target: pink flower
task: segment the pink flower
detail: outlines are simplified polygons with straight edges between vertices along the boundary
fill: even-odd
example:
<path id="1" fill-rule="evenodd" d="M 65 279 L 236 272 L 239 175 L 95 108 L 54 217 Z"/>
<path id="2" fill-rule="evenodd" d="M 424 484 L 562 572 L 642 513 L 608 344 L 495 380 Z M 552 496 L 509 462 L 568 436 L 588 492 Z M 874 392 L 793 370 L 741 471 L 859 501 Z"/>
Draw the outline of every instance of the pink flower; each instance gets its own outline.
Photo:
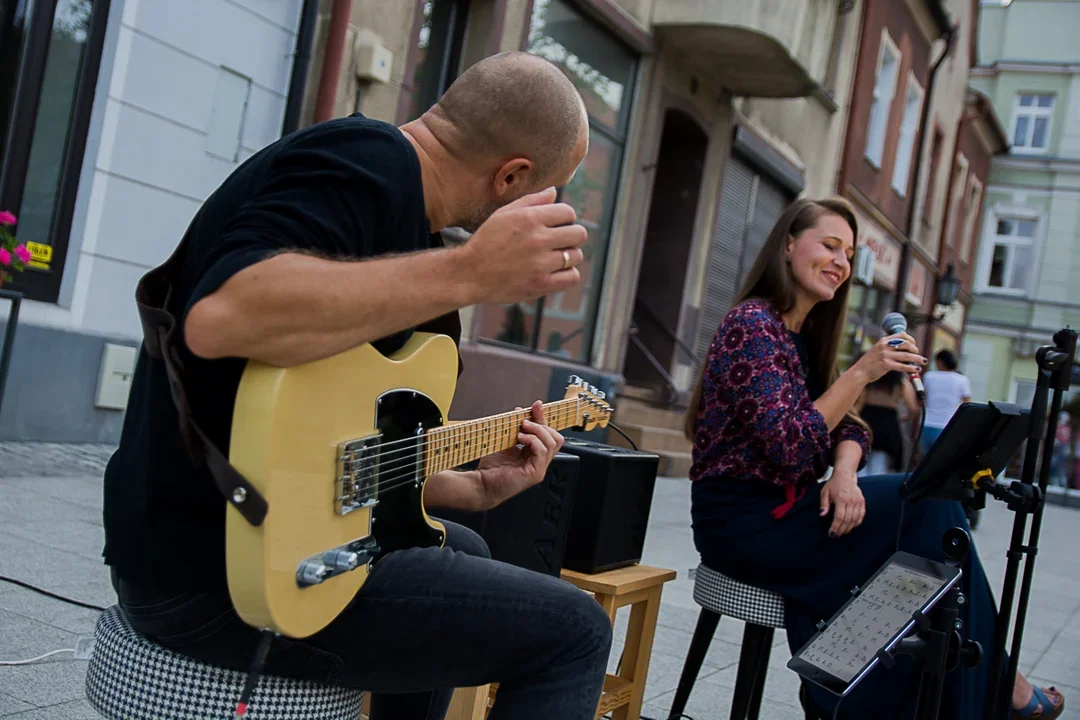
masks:
<path id="1" fill-rule="evenodd" d="M 31 253 L 28 250 L 25 245 L 18 245 L 14 250 L 15 255 L 24 263 L 29 263 L 32 257 Z"/>
<path id="2" fill-rule="evenodd" d="M 0 247 L 0 266 L 9 266 L 12 260 L 11 253 L 6 249 Z"/>
<path id="3" fill-rule="evenodd" d="M 0 225 L 12 225 L 16 224 L 17 220 L 15 215 L 8 211 L 0 211 Z"/>

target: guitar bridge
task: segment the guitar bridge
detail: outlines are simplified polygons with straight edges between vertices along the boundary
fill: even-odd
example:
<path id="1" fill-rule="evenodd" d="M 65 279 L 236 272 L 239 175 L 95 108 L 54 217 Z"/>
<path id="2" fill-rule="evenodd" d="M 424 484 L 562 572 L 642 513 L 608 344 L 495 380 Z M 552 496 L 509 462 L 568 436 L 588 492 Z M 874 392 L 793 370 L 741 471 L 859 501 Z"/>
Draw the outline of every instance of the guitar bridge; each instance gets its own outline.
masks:
<path id="1" fill-rule="evenodd" d="M 335 509 L 338 515 L 345 515 L 355 510 L 374 506 L 378 501 L 377 472 L 379 464 L 379 450 L 382 436 L 379 434 L 346 442 L 339 445 L 337 469 L 337 477 L 335 483 Z"/>

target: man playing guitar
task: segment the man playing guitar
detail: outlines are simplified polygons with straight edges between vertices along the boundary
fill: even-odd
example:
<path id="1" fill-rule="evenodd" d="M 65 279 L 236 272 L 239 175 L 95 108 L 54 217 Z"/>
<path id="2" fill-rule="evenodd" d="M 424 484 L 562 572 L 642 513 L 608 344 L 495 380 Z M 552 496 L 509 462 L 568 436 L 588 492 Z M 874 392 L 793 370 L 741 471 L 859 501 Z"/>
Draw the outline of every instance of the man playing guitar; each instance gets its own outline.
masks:
<path id="1" fill-rule="evenodd" d="M 555 203 L 555 187 L 567 184 L 588 151 L 588 125 L 584 104 L 571 82 L 551 63 L 520 52 L 486 58 L 466 71 L 424 116 L 399 128 L 357 114 L 306 128 L 268 146 L 236 169 L 203 204 L 187 229 L 167 308 L 176 318 L 190 410 L 213 443 L 227 451 L 238 383 L 248 359 L 284 368 L 309 363 L 369 342 L 386 355 L 401 347 L 415 329 L 460 337 L 459 308 L 482 303 L 516 303 L 576 285 L 586 233 L 570 206 Z M 591 597 L 563 581 L 490 560 L 482 539 L 460 526 L 447 523 L 446 547 L 402 549 L 382 556 L 350 606 L 324 629 L 306 639 L 274 638 L 263 672 L 372 691 L 374 719 L 442 718 L 454 688 L 500 682 L 493 720 L 592 718 L 601 692 L 611 640 L 610 621 Z M 185 446 L 165 366 L 143 347 L 139 354 L 121 441 L 105 472 L 105 561 L 112 569 L 120 606 L 137 633 L 206 663 L 247 671 L 261 634 L 238 617 L 227 590 L 225 554 L 225 502 L 205 465 L 194 463 Z M 520 431 L 518 447 L 483 459 L 476 470 L 439 472 L 427 479 L 425 497 L 428 508 L 487 509 L 541 481 L 562 440 L 535 403 Z M 464 246 L 443 247 L 437 231 L 454 225 L 475 233 Z"/>

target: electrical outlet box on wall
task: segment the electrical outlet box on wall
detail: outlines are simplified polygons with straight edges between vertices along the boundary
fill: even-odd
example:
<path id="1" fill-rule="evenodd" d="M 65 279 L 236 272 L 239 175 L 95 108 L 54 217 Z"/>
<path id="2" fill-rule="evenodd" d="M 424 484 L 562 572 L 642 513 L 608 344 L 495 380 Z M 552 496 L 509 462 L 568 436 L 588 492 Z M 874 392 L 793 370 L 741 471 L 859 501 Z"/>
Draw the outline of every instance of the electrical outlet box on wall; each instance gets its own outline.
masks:
<path id="1" fill-rule="evenodd" d="M 378 37 L 369 31 L 363 30 L 357 34 L 354 44 L 354 52 L 356 75 L 358 80 L 382 83 L 388 83 L 390 80 L 393 61 L 393 53 L 383 45 Z"/>
<path id="2" fill-rule="evenodd" d="M 95 403 L 97 408 L 125 410 L 132 382 L 137 353 L 137 348 L 107 343 L 103 346 Z"/>

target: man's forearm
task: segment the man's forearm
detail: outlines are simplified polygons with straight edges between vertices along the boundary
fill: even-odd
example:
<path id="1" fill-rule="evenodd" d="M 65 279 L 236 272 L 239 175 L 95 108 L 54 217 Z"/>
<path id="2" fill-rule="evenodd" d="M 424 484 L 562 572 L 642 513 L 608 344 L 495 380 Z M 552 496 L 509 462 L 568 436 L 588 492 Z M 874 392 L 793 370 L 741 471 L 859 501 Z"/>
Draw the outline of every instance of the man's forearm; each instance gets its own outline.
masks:
<path id="1" fill-rule="evenodd" d="M 429 511 L 434 508 L 444 508 L 471 511 L 485 510 L 482 491 L 477 471 L 457 471 L 450 470 L 437 473 L 429 477 L 424 484 L 424 505 Z"/>
<path id="2" fill-rule="evenodd" d="M 329 260 L 299 253 L 283 253 L 243 269 L 190 309 L 185 322 L 185 340 L 193 353 L 204 358 L 241 357 L 285 367 L 318 360 L 408 328 L 475 302 L 475 289 L 459 260 L 458 249 L 441 249 L 426 252 L 355 262 Z"/>

